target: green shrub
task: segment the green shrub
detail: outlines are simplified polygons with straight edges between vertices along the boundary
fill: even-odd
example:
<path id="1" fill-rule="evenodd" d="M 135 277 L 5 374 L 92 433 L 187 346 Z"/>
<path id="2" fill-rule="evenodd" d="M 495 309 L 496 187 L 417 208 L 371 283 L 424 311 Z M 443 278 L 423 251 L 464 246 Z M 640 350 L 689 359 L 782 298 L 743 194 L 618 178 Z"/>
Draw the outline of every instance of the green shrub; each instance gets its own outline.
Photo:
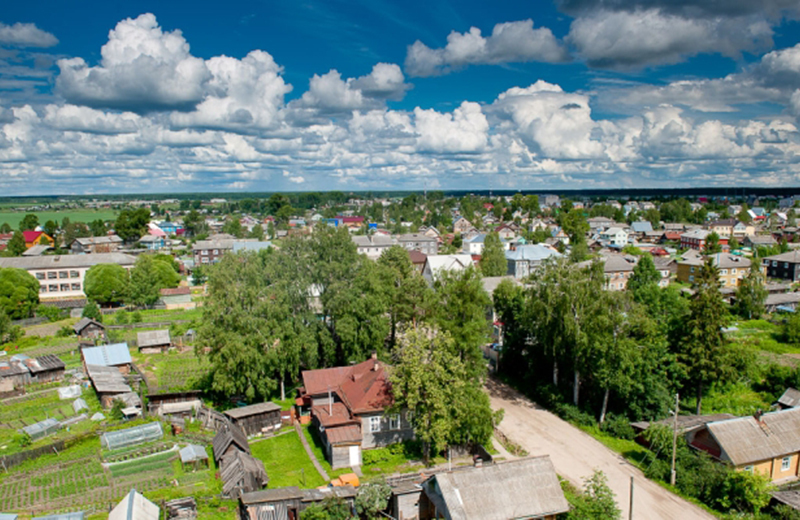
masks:
<path id="1" fill-rule="evenodd" d="M 48 318 L 47 319 L 51 322 L 59 321 L 62 317 L 62 310 L 56 307 L 52 306 L 44 305 L 40 304 L 35 311 L 37 316 Z"/>
<path id="2" fill-rule="evenodd" d="M 119 325 L 123 325 L 128 323 L 128 315 L 127 311 L 123 309 L 119 309 L 115 314 L 115 323 Z"/>
<path id="3" fill-rule="evenodd" d="M 575 425 L 588 427 L 597 425 L 595 419 L 592 415 L 582 411 L 578 408 L 570 404 L 561 403 L 556 405 L 555 412 L 563 419 Z"/>
<path id="4" fill-rule="evenodd" d="M 137 311 L 136 311 L 131 314 L 130 321 L 132 323 L 141 323 L 142 321 L 142 316 L 141 312 Z"/>
<path id="5" fill-rule="evenodd" d="M 605 422 L 601 425 L 601 430 L 617 438 L 629 440 L 633 440 L 636 436 L 635 432 L 631 426 L 629 421 L 625 416 L 619 415 L 609 414 L 606 418 Z"/>

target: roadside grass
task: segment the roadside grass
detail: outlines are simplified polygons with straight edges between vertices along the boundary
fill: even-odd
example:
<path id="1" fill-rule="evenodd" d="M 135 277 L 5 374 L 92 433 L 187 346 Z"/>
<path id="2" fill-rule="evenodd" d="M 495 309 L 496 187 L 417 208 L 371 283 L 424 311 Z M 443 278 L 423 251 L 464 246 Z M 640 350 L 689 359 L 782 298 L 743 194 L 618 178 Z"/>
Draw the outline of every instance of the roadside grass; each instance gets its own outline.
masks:
<path id="1" fill-rule="evenodd" d="M 295 431 L 260 440 L 251 443 L 251 451 L 253 456 L 263 462 L 269 478 L 269 488 L 275 488 L 289 486 L 297 486 L 301 488 L 315 488 L 326 484 L 313 465 L 301 443 L 300 439 Z"/>
<path id="2" fill-rule="evenodd" d="M 385 447 L 366 450 L 362 450 L 362 471 L 366 480 L 377 477 L 390 475 L 394 473 L 405 473 L 423 470 L 421 444 L 417 441 L 405 441 Z M 438 455 L 431 458 L 431 465 L 447 463 L 446 457 Z"/>

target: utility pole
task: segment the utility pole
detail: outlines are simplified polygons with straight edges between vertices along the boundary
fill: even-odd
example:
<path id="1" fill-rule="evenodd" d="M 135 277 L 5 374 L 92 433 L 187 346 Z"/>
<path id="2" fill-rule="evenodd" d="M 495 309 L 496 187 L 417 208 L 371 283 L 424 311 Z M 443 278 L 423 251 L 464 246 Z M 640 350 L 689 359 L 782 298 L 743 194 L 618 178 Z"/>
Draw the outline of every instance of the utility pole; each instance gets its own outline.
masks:
<path id="1" fill-rule="evenodd" d="M 675 402 L 675 407 L 673 421 L 673 435 L 672 456 L 670 478 L 670 484 L 675 487 L 676 479 L 676 450 L 677 446 L 678 424 L 679 402 L 679 395 L 680 394 L 676 393 Z"/>
<path id="2" fill-rule="evenodd" d="M 634 476 L 630 476 L 630 493 L 629 516 L 629 520 L 633 520 L 634 498 Z"/>

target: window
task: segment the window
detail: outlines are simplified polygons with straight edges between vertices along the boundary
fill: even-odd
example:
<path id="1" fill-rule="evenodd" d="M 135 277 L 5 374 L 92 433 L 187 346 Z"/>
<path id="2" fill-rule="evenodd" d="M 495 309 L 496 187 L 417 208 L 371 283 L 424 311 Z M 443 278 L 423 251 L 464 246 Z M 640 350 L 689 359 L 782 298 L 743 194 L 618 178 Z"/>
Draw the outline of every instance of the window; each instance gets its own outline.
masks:
<path id="1" fill-rule="evenodd" d="M 208 254 L 208 250 L 202 250 L 201 254 L 205 256 L 209 255 Z"/>
<path id="2" fill-rule="evenodd" d="M 70 278 L 79 278 L 80 276 L 80 275 L 79 271 L 70 271 Z"/>
<path id="3" fill-rule="evenodd" d="M 694 267 L 691 267 L 690 270 L 691 273 L 694 273 L 695 269 Z"/>
<path id="4" fill-rule="evenodd" d="M 725 275 L 729 274 L 728 273 L 727 269 L 722 269 L 720 273 L 720 274 Z"/>
<path id="5" fill-rule="evenodd" d="M 374 417 L 370 417 L 370 432 L 380 432 L 381 428 L 381 417 L 377 416 L 372 416 Z"/>
<path id="6" fill-rule="evenodd" d="M 79 291 L 81 290 L 81 286 L 80 283 L 72 283 L 71 286 L 71 290 L 75 291 Z"/>
<path id="7" fill-rule="evenodd" d="M 57 273 L 55 272 L 48 272 L 47 274 L 47 278 L 50 279 L 56 279 L 57 277 Z"/>
<path id="8" fill-rule="evenodd" d="M 778 262 L 776 261 L 772 261 L 772 265 L 773 267 L 777 267 Z"/>
<path id="9" fill-rule="evenodd" d="M 689 281 L 692 282 L 694 281 L 694 276 L 692 275 L 689 276 Z"/>
<path id="10" fill-rule="evenodd" d="M 218 255 L 218 250 L 216 249 L 214 249 L 213 252 L 214 255 Z"/>
<path id="11" fill-rule="evenodd" d="M 63 291 L 69 291 L 70 289 L 70 288 L 69 284 L 61 284 L 60 286 L 60 290 Z"/>
<path id="12" fill-rule="evenodd" d="M 791 467 L 791 461 L 792 457 L 791 456 L 787 456 L 782 459 L 781 466 L 781 471 L 788 471 Z"/>
<path id="13" fill-rule="evenodd" d="M 58 292 L 58 285 L 49 285 L 48 290 L 50 292 Z"/>
<path id="14" fill-rule="evenodd" d="M 43 273 L 36 273 L 35 277 L 36 277 L 37 280 L 44 280 L 45 278 L 45 274 Z"/>
<path id="15" fill-rule="evenodd" d="M 59 277 L 60 279 L 64 279 L 68 278 L 68 272 L 66 271 L 60 271 L 59 273 Z"/>
<path id="16" fill-rule="evenodd" d="M 788 262 L 785 262 L 784 264 L 784 268 L 788 269 L 789 267 L 789 266 Z"/>
<path id="17" fill-rule="evenodd" d="M 744 471 L 751 474 L 754 472 L 754 469 L 752 465 L 749 465 L 744 467 Z"/>
<path id="18" fill-rule="evenodd" d="M 731 271 L 733 275 L 737 274 L 737 269 L 735 268 L 734 267 Z"/>
<path id="19" fill-rule="evenodd" d="M 47 292 L 47 287 L 45 285 L 41 285 L 43 286 L 40 286 L 40 293 L 44 293 Z"/>
<path id="20" fill-rule="evenodd" d="M 392 430 L 399 430 L 400 428 L 400 415 L 398 414 L 394 414 L 389 417 L 389 429 Z"/>
<path id="21" fill-rule="evenodd" d="M 413 411 L 410 411 L 406 412 L 406 421 L 407 421 L 409 425 L 413 424 L 414 413 Z"/>

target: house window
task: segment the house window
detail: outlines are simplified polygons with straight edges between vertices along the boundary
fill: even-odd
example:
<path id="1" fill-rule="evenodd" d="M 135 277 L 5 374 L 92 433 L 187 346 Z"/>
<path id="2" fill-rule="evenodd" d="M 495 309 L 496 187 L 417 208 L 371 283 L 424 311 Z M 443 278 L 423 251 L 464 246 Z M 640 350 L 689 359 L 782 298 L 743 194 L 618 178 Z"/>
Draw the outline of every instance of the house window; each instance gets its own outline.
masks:
<path id="1" fill-rule="evenodd" d="M 81 287 L 79 283 L 72 283 L 71 285 L 71 289 L 74 291 L 80 291 L 81 289 Z"/>
<path id="2" fill-rule="evenodd" d="M 44 280 L 45 278 L 45 274 L 43 273 L 36 273 L 36 275 L 35 275 L 37 280 Z"/>
<path id="3" fill-rule="evenodd" d="M 48 291 L 51 292 L 58 292 L 58 285 L 49 285 Z"/>
<path id="4" fill-rule="evenodd" d="M 69 291 L 70 289 L 70 288 L 69 284 L 61 284 L 60 286 L 60 290 L 63 291 Z"/>
<path id="5" fill-rule="evenodd" d="M 749 465 L 744 467 L 744 471 L 751 474 L 754 472 L 754 467 L 751 465 Z"/>
<path id="6" fill-rule="evenodd" d="M 733 275 L 737 274 L 737 272 L 736 268 L 733 268 L 731 271 Z"/>
<path id="7" fill-rule="evenodd" d="M 389 417 L 389 429 L 392 430 L 399 430 L 400 428 L 400 415 L 398 414 L 394 414 Z"/>
<path id="8" fill-rule="evenodd" d="M 727 275 L 728 273 L 727 269 L 722 269 L 721 272 L 722 275 Z"/>
<path id="9" fill-rule="evenodd" d="M 66 271 L 60 271 L 59 273 L 59 277 L 60 279 L 64 279 L 68 278 L 68 272 Z"/>
<path id="10" fill-rule="evenodd" d="M 413 424 L 414 413 L 413 411 L 410 411 L 406 412 L 406 421 L 407 421 L 409 425 Z"/>
<path id="11" fill-rule="evenodd" d="M 216 249 L 213 250 L 213 255 L 218 255 L 218 250 Z"/>
<path id="12" fill-rule="evenodd" d="M 381 428 L 381 417 L 377 416 L 372 416 L 374 417 L 370 417 L 370 432 L 374 433 L 376 432 L 380 432 Z"/>
<path id="13" fill-rule="evenodd" d="M 40 287 L 40 293 L 44 293 L 47 292 L 47 287 L 43 285 L 41 286 Z"/>
<path id="14" fill-rule="evenodd" d="M 57 277 L 57 273 L 55 272 L 48 272 L 47 274 L 47 278 L 50 279 L 56 279 Z"/>
<path id="15" fill-rule="evenodd" d="M 694 267 L 691 267 L 690 270 L 691 273 L 694 273 L 695 269 Z"/>
<path id="16" fill-rule="evenodd" d="M 80 273 L 77 271 L 70 271 L 70 278 L 78 278 L 80 277 Z"/>
<path id="17" fill-rule="evenodd" d="M 784 472 L 789 470 L 791 466 L 791 456 L 787 456 L 782 459 L 781 466 L 781 471 L 785 471 Z"/>
<path id="18" fill-rule="evenodd" d="M 695 276 L 691 275 L 689 277 L 689 282 L 693 282 L 694 281 L 694 277 Z"/>
<path id="19" fill-rule="evenodd" d="M 784 268 L 788 269 L 789 267 L 789 265 L 787 261 L 785 264 L 784 262 Z"/>
<path id="20" fill-rule="evenodd" d="M 772 261 L 772 265 L 773 267 L 777 267 L 778 262 L 776 261 Z"/>

